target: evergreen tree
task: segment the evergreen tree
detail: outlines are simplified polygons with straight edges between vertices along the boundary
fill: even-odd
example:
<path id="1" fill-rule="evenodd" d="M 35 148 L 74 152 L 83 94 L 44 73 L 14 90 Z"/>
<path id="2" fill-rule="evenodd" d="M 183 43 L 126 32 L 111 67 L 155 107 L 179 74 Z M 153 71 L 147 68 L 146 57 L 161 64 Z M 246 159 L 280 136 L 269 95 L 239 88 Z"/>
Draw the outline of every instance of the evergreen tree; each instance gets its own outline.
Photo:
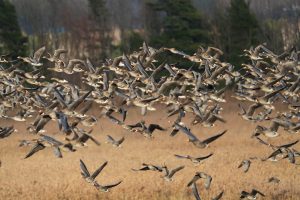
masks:
<path id="1" fill-rule="evenodd" d="M 23 36 L 17 20 L 16 12 L 14 6 L 7 0 L 0 0 L 0 54 L 10 54 L 14 57 L 19 56 L 26 55 L 27 43 L 27 38 Z"/>
<path id="2" fill-rule="evenodd" d="M 94 23 L 90 26 L 90 31 L 93 33 L 91 38 L 90 39 L 90 43 L 88 47 L 88 51 L 91 53 L 91 57 L 95 57 L 100 56 L 101 59 L 105 58 L 110 54 L 111 46 L 111 39 L 109 34 L 110 30 L 108 22 L 108 13 L 109 15 L 106 5 L 106 1 L 104 0 L 88 0 L 90 9 L 91 11 L 91 18 Z"/>
<path id="3" fill-rule="evenodd" d="M 199 45 L 203 45 L 210 42 L 209 37 L 209 33 L 210 35 L 208 24 L 204 22 L 201 14 L 193 5 L 191 0 L 159 0 L 153 3 L 147 3 L 152 8 L 161 19 L 161 25 L 160 29 L 156 33 L 152 33 L 150 37 L 150 44 L 159 47 L 164 46 L 177 48 L 185 51 L 189 53 L 195 52 Z M 154 19 L 157 20 L 157 17 Z"/>
<path id="4" fill-rule="evenodd" d="M 245 0 L 231 0 L 230 5 L 228 12 L 229 38 L 228 36 L 228 49 L 229 61 L 233 64 L 238 65 L 245 60 L 241 55 L 243 54 L 243 50 L 249 48 L 253 45 L 254 46 L 258 44 L 260 39 L 260 27 L 255 15 L 250 12 L 249 3 L 246 3 Z"/>

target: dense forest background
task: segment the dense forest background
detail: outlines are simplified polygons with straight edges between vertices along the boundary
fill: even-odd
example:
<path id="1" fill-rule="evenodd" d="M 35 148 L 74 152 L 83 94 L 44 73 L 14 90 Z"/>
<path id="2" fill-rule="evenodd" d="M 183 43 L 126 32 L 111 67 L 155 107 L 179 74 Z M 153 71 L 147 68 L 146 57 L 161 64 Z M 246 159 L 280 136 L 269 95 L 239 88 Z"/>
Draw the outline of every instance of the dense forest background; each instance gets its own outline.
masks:
<path id="1" fill-rule="evenodd" d="M 0 53 L 8 53 L 12 51 L 28 55 L 41 46 L 46 45 L 48 51 L 60 48 L 66 48 L 70 57 L 84 58 L 88 57 L 99 64 L 103 59 L 119 55 L 136 50 L 145 41 L 156 47 L 165 46 L 174 47 L 193 54 L 199 46 L 214 46 L 224 50 L 224 57 L 234 64 L 240 62 L 242 50 L 258 44 L 264 43 L 273 51 L 277 53 L 294 48 L 300 48 L 300 0 L 294 0 L 177 0 L 52 0 L 0 0 Z"/>

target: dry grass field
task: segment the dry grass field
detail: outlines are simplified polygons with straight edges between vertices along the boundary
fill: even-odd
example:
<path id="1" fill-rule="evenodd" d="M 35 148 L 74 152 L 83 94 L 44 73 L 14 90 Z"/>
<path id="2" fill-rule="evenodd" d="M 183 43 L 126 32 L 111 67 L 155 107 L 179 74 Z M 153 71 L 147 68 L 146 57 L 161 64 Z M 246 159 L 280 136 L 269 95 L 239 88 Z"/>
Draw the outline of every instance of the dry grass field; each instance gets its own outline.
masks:
<path id="1" fill-rule="evenodd" d="M 223 199 L 239 199 L 240 192 L 244 190 L 249 191 L 254 187 L 266 195 L 265 199 L 277 200 L 282 199 L 292 200 L 300 199 L 300 166 L 290 164 L 287 159 L 276 162 L 254 160 L 247 174 L 237 167 L 242 160 L 253 156 L 264 157 L 270 154 L 272 150 L 250 138 L 256 124 L 242 120 L 237 114 L 237 104 L 228 102 L 224 108 L 222 115 L 227 120 L 226 124 L 218 123 L 214 128 L 205 128 L 200 125 L 190 126 L 191 116 L 184 117 L 184 121 L 199 138 L 204 139 L 228 128 L 228 132 L 205 149 L 198 149 L 187 141 L 187 137 L 180 133 L 174 137 L 169 136 L 171 129 L 170 127 L 176 116 L 170 118 L 166 118 L 166 111 L 162 109 L 148 113 L 145 117 L 141 116 L 138 109 L 130 109 L 126 123 L 135 123 L 143 118 L 148 123 L 158 123 L 169 130 L 164 132 L 154 131 L 154 139 L 148 139 L 137 133 L 133 133 L 113 124 L 102 117 L 92 133 L 101 143 L 100 147 L 90 142 L 88 147 L 78 148 L 76 152 L 63 152 L 63 159 L 56 158 L 49 147 L 27 159 L 23 159 L 31 147 L 18 147 L 18 140 L 37 138 L 37 136 L 27 133 L 26 128 L 30 121 L 22 122 L 15 122 L 8 120 L 0 121 L 0 126 L 14 125 L 18 131 L 7 138 L 0 140 L 0 159 L 2 163 L 0 170 L 0 199 L 83 199 L 126 199 L 139 200 L 143 199 L 160 200 L 168 199 L 172 200 L 193 199 L 191 190 L 185 186 L 197 170 L 210 174 L 213 178 L 210 191 L 204 188 L 202 181 L 198 182 L 199 191 L 203 199 L 210 199 L 218 194 L 221 190 L 225 191 Z M 107 193 L 99 192 L 81 178 L 79 163 L 79 159 L 83 159 L 89 170 L 93 171 L 105 161 L 109 164 L 97 178 L 98 183 L 107 184 L 123 180 L 121 184 Z M 163 180 L 158 172 L 133 172 L 130 168 L 139 168 L 142 162 L 161 165 L 165 164 L 172 168 L 185 165 L 184 169 L 175 174 L 173 182 L 167 182 Z M 206 155 L 211 152 L 215 154 L 197 167 L 187 160 L 180 160 L 174 157 L 175 154 L 199 156 Z M 275 144 L 282 144 L 299 139 L 299 135 L 291 135 L 281 130 L 279 137 L 266 140 Z M 117 148 L 105 143 L 107 133 L 117 138 L 126 137 L 122 148 Z M 59 133 L 57 125 L 55 120 L 46 126 L 46 133 L 62 140 L 64 136 Z M 277 184 L 268 182 L 268 178 L 275 176 L 282 180 Z M 98 116 L 99 110 L 93 109 L 92 113 Z M 300 144 L 293 146 L 299 150 Z"/>

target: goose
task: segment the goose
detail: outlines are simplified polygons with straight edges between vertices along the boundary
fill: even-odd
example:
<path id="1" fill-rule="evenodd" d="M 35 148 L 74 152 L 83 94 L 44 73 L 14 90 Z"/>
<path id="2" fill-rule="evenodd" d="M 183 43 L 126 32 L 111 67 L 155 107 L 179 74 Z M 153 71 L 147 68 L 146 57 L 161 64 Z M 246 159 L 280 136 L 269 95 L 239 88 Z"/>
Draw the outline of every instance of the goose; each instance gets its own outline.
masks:
<path id="1" fill-rule="evenodd" d="M 206 189 L 209 189 L 212 181 L 212 177 L 208 174 L 203 172 L 196 172 L 194 176 L 191 181 L 187 184 L 188 187 L 195 183 L 200 179 L 203 178 L 205 180 L 205 184 L 204 185 Z"/>
<path id="2" fill-rule="evenodd" d="M 45 51 L 46 49 L 45 45 L 44 47 L 43 47 L 39 49 L 34 53 L 33 57 L 24 57 L 18 56 L 17 58 L 22 60 L 23 61 L 32 65 L 33 66 L 42 66 L 43 64 L 44 63 L 40 63 L 40 59 Z"/>
<path id="3" fill-rule="evenodd" d="M 56 157 L 61 158 L 62 158 L 62 156 L 61 149 L 65 151 L 73 152 L 76 151 L 73 147 L 73 145 L 69 143 L 67 144 L 65 144 L 47 135 L 40 134 L 40 138 L 32 141 L 22 140 L 20 142 L 19 146 L 24 146 L 33 145 L 33 146 L 30 150 L 25 156 L 24 159 L 31 157 L 33 155 L 39 151 L 45 149 L 46 147 L 50 147 L 53 148 L 53 151 Z"/>
<path id="4" fill-rule="evenodd" d="M 47 146 L 48 145 L 44 143 L 48 143 L 53 149 L 55 156 L 59 158 L 63 158 L 62 157 L 61 149 L 65 151 L 71 152 L 75 152 L 76 150 L 74 149 L 72 144 L 70 143 L 65 144 L 57 140 L 52 137 L 48 136 L 49 135 L 40 134 L 40 137 L 39 142 L 41 142 L 45 145 L 43 146 Z"/>
<path id="5" fill-rule="evenodd" d="M 157 124 L 149 124 L 148 128 L 145 124 L 145 121 L 143 120 L 137 123 L 138 124 L 129 125 L 125 126 L 130 130 L 133 131 L 137 131 L 141 133 L 146 137 L 152 138 L 152 134 L 156 129 L 161 131 L 165 131 L 165 129 L 159 125 Z"/>
<path id="6" fill-rule="evenodd" d="M 279 183 L 280 181 L 281 180 L 276 177 L 271 177 L 268 179 L 268 183 Z"/>
<path id="7" fill-rule="evenodd" d="M 9 136 L 14 132 L 15 132 L 15 130 L 13 126 L 9 126 L 11 127 L 3 127 L 5 128 L 0 127 L 0 139 L 2 139 Z"/>
<path id="8" fill-rule="evenodd" d="M 71 129 L 71 127 L 68 122 L 68 117 L 62 112 L 55 112 L 56 116 L 58 120 L 57 120 L 58 122 L 59 130 L 68 135 L 69 134 L 72 132 Z"/>
<path id="9" fill-rule="evenodd" d="M 238 168 L 243 168 L 244 173 L 248 172 L 249 168 L 250 168 L 251 162 L 250 160 L 244 160 L 239 164 Z"/>
<path id="10" fill-rule="evenodd" d="M 289 148 L 291 147 L 299 142 L 299 140 L 297 140 L 293 142 L 279 146 L 276 146 L 266 142 L 260 138 L 258 137 L 256 137 L 260 143 L 261 143 L 272 148 L 273 150 L 273 152 L 267 157 L 261 160 L 264 161 L 269 160 L 273 161 L 277 161 L 276 157 L 280 156 L 280 157 L 284 158 L 288 158 L 291 163 L 295 163 L 295 155 L 291 149 Z"/>
<path id="11" fill-rule="evenodd" d="M 250 105 L 247 111 L 243 108 L 241 104 L 238 104 L 238 105 L 242 111 L 242 112 L 238 114 L 241 115 L 243 119 L 251 121 L 251 120 L 255 120 L 255 117 L 253 116 L 256 109 L 260 108 L 263 105 L 259 103 L 255 103 L 251 105 Z"/>
<path id="12" fill-rule="evenodd" d="M 161 166 L 155 165 L 150 164 L 142 163 L 142 167 L 138 169 L 131 169 L 134 171 L 150 171 L 148 170 L 162 172 L 163 170 Z"/>
<path id="13" fill-rule="evenodd" d="M 264 197 L 266 196 L 261 192 L 255 189 L 252 189 L 252 191 L 250 193 L 245 191 L 242 191 L 240 197 L 240 199 L 244 199 L 253 200 L 257 199 L 257 196 L 258 194 Z"/>
<path id="14" fill-rule="evenodd" d="M 42 142 L 37 141 L 30 151 L 25 155 L 24 159 L 31 157 L 31 156 L 41 150 L 45 149 L 47 147 L 41 143 Z"/>
<path id="15" fill-rule="evenodd" d="M 105 192 L 108 192 L 111 188 L 115 187 L 121 183 L 123 181 L 120 181 L 116 183 L 108 185 L 101 185 L 95 180 L 96 178 L 106 166 L 108 163 L 107 161 L 102 164 L 97 170 L 95 170 L 93 174 L 90 174 L 84 162 L 80 159 L 80 164 L 81 174 L 84 179 L 89 183 L 94 186 L 97 190 Z"/>
<path id="16" fill-rule="evenodd" d="M 92 116 L 90 116 L 87 118 L 79 121 L 83 124 L 81 125 L 84 125 L 86 127 L 92 127 L 96 125 L 98 121 L 96 117 Z"/>
<path id="17" fill-rule="evenodd" d="M 115 147 L 121 147 L 121 144 L 124 142 L 125 138 L 125 137 L 120 138 L 122 139 L 116 140 L 112 137 L 113 136 L 107 135 L 107 142 L 110 143 Z"/>
<path id="18" fill-rule="evenodd" d="M 64 67 L 64 68 L 63 72 L 67 74 L 73 74 L 75 72 L 80 72 L 83 70 L 79 70 L 79 67 L 77 67 L 77 64 L 84 66 L 85 66 L 85 62 L 83 60 L 77 59 L 71 59 L 70 61 L 69 59 L 67 66 L 66 65 L 66 64 L 63 65 L 67 67 Z"/>
<path id="19" fill-rule="evenodd" d="M 190 132 L 190 130 L 185 127 L 181 126 L 180 124 L 176 124 L 176 125 L 180 131 L 181 130 L 189 139 L 189 143 L 190 142 L 194 143 L 192 144 L 199 148 L 204 148 L 208 147 L 209 144 L 217 139 L 223 135 L 228 131 L 226 130 L 222 131 L 222 132 L 213 136 L 202 141 L 198 139 L 195 135 Z"/>
<path id="20" fill-rule="evenodd" d="M 207 159 L 213 155 L 213 153 L 210 153 L 210 154 L 206 156 L 194 157 L 193 157 L 189 155 L 184 156 L 175 154 L 174 156 L 180 159 L 187 159 L 191 161 L 195 164 L 199 164 L 203 162 L 203 161 Z"/>
<path id="21" fill-rule="evenodd" d="M 266 136 L 267 137 L 277 137 L 279 135 L 278 130 L 280 126 L 284 127 L 285 129 L 289 129 L 294 125 L 288 121 L 282 120 L 277 117 L 273 119 L 272 118 L 272 122 L 270 127 L 269 128 L 258 125 L 256 128 L 254 133 L 253 136 L 258 136 L 262 134 Z"/>
<path id="22" fill-rule="evenodd" d="M 100 142 L 93 137 L 88 133 L 90 132 L 87 132 L 83 131 L 85 130 L 79 129 L 75 127 L 76 128 L 72 128 L 72 132 L 74 133 L 74 137 L 73 140 L 75 140 L 76 144 L 76 146 L 80 147 L 83 146 L 87 146 L 86 142 L 89 140 L 93 141 L 97 146 L 100 146 Z M 92 131 L 91 129 L 90 133 L 91 131 Z"/>
<path id="23" fill-rule="evenodd" d="M 271 105 L 273 102 L 272 97 L 273 97 L 277 94 L 282 91 L 287 87 L 285 86 L 282 87 L 272 92 L 265 95 L 264 96 L 257 99 L 256 98 L 256 102 L 257 102 L 264 105 L 265 107 L 269 107 L 272 108 L 275 106 Z"/>
<path id="24" fill-rule="evenodd" d="M 163 166 L 162 167 L 162 171 L 164 174 L 163 178 L 167 181 L 171 181 L 173 180 L 172 178 L 175 174 L 176 173 L 184 168 L 184 166 L 180 166 L 171 170 L 165 165 Z"/>
<path id="25" fill-rule="evenodd" d="M 55 62 L 59 60 L 61 55 L 64 54 L 66 54 L 68 51 L 64 49 L 57 49 L 53 51 L 55 52 L 54 53 L 52 56 L 50 53 L 46 53 L 48 54 L 48 58 L 47 56 L 43 56 L 43 58 L 44 58 L 51 62 Z"/>
<path id="26" fill-rule="evenodd" d="M 82 103 L 83 103 L 84 100 L 91 94 L 93 90 L 90 90 L 84 94 L 77 99 L 72 102 L 72 103 L 67 106 L 69 111 L 73 111 Z"/>
<path id="27" fill-rule="evenodd" d="M 117 186 L 123 182 L 121 181 L 119 181 L 113 184 L 107 185 L 100 185 L 100 184 L 96 182 L 94 185 L 95 186 L 97 190 L 99 190 L 103 192 L 109 192 L 110 189 Z"/>
<path id="28" fill-rule="evenodd" d="M 106 161 L 97 169 L 92 173 L 94 174 L 90 174 L 90 173 L 87 168 L 84 162 L 80 159 L 80 164 L 81 174 L 84 179 L 89 183 L 94 184 L 96 183 L 96 178 L 106 166 L 108 162 Z"/>
<path id="29" fill-rule="evenodd" d="M 223 122 L 221 123 L 226 123 L 226 119 L 225 121 L 220 115 L 214 114 L 210 114 L 210 115 L 207 119 L 207 120 L 201 122 L 201 124 L 205 127 L 211 127 L 215 126 L 215 122 L 218 121 Z"/>
<path id="30" fill-rule="evenodd" d="M 39 120 L 34 128 L 34 131 L 35 133 L 44 132 L 43 128 L 44 128 L 47 123 L 52 119 L 50 115 L 46 114 L 45 114 L 41 116 L 40 120 Z"/>

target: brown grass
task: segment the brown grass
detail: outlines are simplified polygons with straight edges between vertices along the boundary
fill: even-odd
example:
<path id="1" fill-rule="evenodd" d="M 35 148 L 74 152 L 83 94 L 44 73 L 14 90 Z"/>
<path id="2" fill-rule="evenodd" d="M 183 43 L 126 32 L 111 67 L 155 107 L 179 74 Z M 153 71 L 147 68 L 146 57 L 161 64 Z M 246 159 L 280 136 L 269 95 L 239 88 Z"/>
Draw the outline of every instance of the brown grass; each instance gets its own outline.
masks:
<path id="1" fill-rule="evenodd" d="M 112 124 L 106 119 L 102 119 L 94 129 L 93 134 L 101 142 L 101 146 L 97 146 L 92 143 L 87 147 L 78 149 L 75 153 L 63 152 L 63 159 L 58 159 L 53 155 L 52 150 L 48 148 L 25 160 L 23 158 L 31 147 L 18 147 L 18 140 L 37 137 L 26 133 L 26 126 L 31 122 L 17 123 L 10 121 L 0 121 L 0 126 L 14 125 L 18 132 L 5 139 L 0 140 L 0 159 L 2 163 L 0 170 L 0 199 L 111 199 L 171 199 L 175 200 L 184 199 L 193 199 L 191 192 L 186 186 L 187 182 L 191 179 L 196 171 L 202 171 L 212 175 L 213 179 L 210 190 L 205 190 L 202 183 L 197 183 L 203 199 L 209 199 L 223 190 L 225 191 L 223 199 L 238 199 L 239 195 L 242 190 L 248 191 L 255 187 L 267 195 L 266 199 L 299 199 L 300 193 L 300 183 L 299 166 L 290 164 L 286 159 L 279 162 L 262 162 L 255 159 L 247 174 L 236 168 L 242 160 L 253 156 L 264 157 L 272 151 L 249 137 L 257 124 L 243 121 L 237 114 L 237 106 L 234 102 L 224 108 L 223 116 L 229 121 L 225 124 L 218 123 L 214 128 L 204 128 L 198 125 L 191 127 L 193 132 L 201 139 L 226 129 L 229 131 L 218 140 L 213 143 L 206 149 L 199 149 L 191 145 L 182 133 L 173 138 L 169 137 L 170 129 L 165 132 L 154 132 L 154 139 L 147 139 L 136 133 L 132 133 Z M 108 165 L 97 179 L 100 183 L 105 184 L 123 180 L 122 184 L 107 193 L 98 192 L 81 178 L 79 164 L 79 159 L 83 159 L 90 171 L 94 170 L 107 159 Z M 184 169 L 176 174 L 174 182 L 165 182 L 157 172 L 134 172 L 130 169 L 140 167 L 142 162 L 157 164 L 166 164 L 171 167 L 176 167 L 180 165 L 185 165 Z M 143 118 L 149 123 L 158 123 L 165 127 L 170 127 L 170 122 L 175 118 L 167 118 L 164 110 L 149 113 L 146 117 L 141 117 L 137 109 L 130 109 L 127 123 L 134 123 Z M 198 167 L 187 161 L 175 159 L 174 154 L 206 155 L 211 152 L 215 154 Z M 126 139 L 121 149 L 114 148 L 105 142 L 107 133 L 119 139 L 123 134 Z M 275 144 L 280 144 L 298 139 L 299 135 L 291 135 L 282 131 L 280 137 L 267 140 Z M 53 135 L 57 138 L 63 139 L 57 128 L 56 122 L 52 122 L 46 126 L 47 134 Z M 282 181 L 278 184 L 267 183 L 268 178 L 275 176 Z M 186 125 L 191 119 L 191 115 L 185 118 Z M 298 144 L 294 147 L 299 149 L 300 145 Z M 98 110 L 92 110 L 96 114 Z"/>

